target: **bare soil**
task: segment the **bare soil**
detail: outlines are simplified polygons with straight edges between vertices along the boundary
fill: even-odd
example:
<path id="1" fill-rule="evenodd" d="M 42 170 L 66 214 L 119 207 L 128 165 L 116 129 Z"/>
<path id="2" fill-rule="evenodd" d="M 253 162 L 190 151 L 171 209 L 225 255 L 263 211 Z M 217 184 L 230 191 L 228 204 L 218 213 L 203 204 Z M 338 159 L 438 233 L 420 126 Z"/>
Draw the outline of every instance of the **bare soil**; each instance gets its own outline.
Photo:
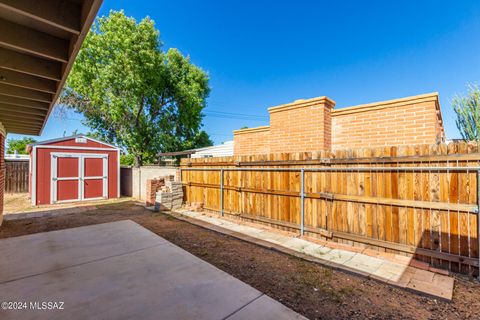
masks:
<path id="1" fill-rule="evenodd" d="M 103 205 L 96 210 L 51 218 L 46 218 L 12 221 L 6 221 L 0 229 L 0 238 L 4 238 L 28 234 L 121 220 L 130 219 L 206 261 L 263 292 L 310 319 L 480 319 L 480 284 L 463 277 L 457 277 L 453 301 L 449 303 L 425 297 L 381 283 L 328 268 L 255 245 L 178 220 L 168 215 L 151 212 L 131 202 Z"/>
<path id="2" fill-rule="evenodd" d="M 4 213 L 11 214 L 22 213 L 26 213 L 35 211 L 49 211 L 59 209 L 71 208 L 78 207 L 83 207 L 95 205 L 100 205 L 119 202 L 119 199 L 103 199 L 92 201 L 70 202 L 51 205 L 51 204 L 46 205 L 32 206 L 31 203 L 31 199 L 29 193 L 8 193 L 4 195 Z M 120 201 L 127 201 L 133 199 L 130 197 L 122 197 Z"/>
<path id="3" fill-rule="evenodd" d="M 4 212 L 9 213 L 15 213 L 29 211 L 32 207 L 28 193 L 6 193 L 8 194 L 4 194 Z"/>

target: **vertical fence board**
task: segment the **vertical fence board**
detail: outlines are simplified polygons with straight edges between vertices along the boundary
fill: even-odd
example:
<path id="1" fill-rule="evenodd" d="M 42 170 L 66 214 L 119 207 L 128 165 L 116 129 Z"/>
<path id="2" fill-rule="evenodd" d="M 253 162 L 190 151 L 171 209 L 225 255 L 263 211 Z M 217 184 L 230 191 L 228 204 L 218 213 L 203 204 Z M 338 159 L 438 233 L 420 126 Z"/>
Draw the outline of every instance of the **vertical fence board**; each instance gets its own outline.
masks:
<path id="1" fill-rule="evenodd" d="M 5 163 L 6 170 L 5 173 L 5 193 L 24 193 L 28 192 L 29 166 L 29 161 L 14 161 L 6 160 Z"/>

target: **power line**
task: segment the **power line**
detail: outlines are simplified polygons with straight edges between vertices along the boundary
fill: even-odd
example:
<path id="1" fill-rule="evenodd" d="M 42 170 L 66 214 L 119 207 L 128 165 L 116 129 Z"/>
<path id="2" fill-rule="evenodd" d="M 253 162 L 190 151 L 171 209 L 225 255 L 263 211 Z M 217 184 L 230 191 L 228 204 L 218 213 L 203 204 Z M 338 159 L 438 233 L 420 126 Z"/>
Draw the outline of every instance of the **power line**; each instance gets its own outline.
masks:
<path id="1" fill-rule="evenodd" d="M 225 136 L 232 137 L 233 135 L 233 133 L 229 134 L 213 133 L 208 133 L 209 135 L 214 136 Z"/>
<path id="2" fill-rule="evenodd" d="M 205 111 L 205 114 L 213 117 L 226 118 L 238 119 L 245 120 L 268 120 L 268 117 L 266 116 L 250 114 L 238 113 L 226 112 L 214 110 L 208 110 L 210 111 Z"/>
<path id="3" fill-rule="evenodd" d="M 251 114 L 237 113 L 227 112 L 215 110 L 207 110 L 206 112 L 222 114 L 228 115 L 241 116 L 247 116 L 260 117 L 265 118 L 266 116 Z"/>
<path id="4" fill-rule="evenodd" d="M 213 115 L 209 115 L 207 114 L 208 117 L 218 118 L 225 119 L 245 120 L 248 121 L 259 121 L 264 122 L 268 120 L 266 119 L 260 119 L 244 117 L 237 117 L 229 116 Z"/>

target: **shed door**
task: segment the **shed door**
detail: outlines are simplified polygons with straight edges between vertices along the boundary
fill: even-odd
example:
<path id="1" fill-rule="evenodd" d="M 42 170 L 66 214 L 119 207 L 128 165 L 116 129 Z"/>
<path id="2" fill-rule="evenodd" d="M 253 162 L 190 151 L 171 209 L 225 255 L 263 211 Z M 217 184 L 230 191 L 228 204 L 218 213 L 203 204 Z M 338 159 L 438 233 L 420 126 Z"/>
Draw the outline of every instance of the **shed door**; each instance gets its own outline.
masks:
<path id="1" fill-rule="evenodd" d="M 83 199 L 92 199 L 107 198 L 108 180 L 107 175 L 108 167 L 108 162 L 106 157 L 83 157 Z"/>
<path id="2" fill-rule="evenodd" d="M 52 168 L 51 195 L 51 202 L 54 203 L 68 201 L 76 201 L 80 200 L 80 185 L 81 181 L 80 176 L 80 157 L 64 155 L 60 156 L 52 155 L 51 170 Z"/>
<path id="3" fill-rule="evenodd" d="M 51 203 L 88 200 L 106 198 L 108 194 L 108 155 L 84 154 L 62 154 L 52 154 L 51 163 Z"/>

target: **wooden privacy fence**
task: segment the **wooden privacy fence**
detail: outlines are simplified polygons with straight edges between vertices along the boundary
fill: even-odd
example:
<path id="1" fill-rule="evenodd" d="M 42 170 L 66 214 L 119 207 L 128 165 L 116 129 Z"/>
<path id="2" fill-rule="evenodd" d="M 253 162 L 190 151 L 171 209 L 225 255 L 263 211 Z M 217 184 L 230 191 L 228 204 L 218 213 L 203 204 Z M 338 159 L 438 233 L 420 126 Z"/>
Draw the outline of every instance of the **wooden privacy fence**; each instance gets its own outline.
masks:
<path id="1" fill-rule="evenodd" d="M 6 160 L 5 163 L 6 167 L 5 186 L 5 193 L 24 193 L 28 192 L 29 165 L 29 161 L 16 161 Z"/>
<path id="2" fill-rule="evenodd" d="M 290 230 L 297 230 L 302 234 L 324 238 L 354 245 L 360 245 L 396 253 L 412 255 L 435 266 L 463 273 L 478 274 L 479 258 L 479 197 L 480 155 L 475 145 L 460 143 L 447 145 L 393 147 L 329 152 L 263 155 L 200 159 L 183 159 L 181 169 L 181 177 L 185 187 L 185 201 L 190 202 L 203 202 L 206 209 L 212 210 Z"/>

